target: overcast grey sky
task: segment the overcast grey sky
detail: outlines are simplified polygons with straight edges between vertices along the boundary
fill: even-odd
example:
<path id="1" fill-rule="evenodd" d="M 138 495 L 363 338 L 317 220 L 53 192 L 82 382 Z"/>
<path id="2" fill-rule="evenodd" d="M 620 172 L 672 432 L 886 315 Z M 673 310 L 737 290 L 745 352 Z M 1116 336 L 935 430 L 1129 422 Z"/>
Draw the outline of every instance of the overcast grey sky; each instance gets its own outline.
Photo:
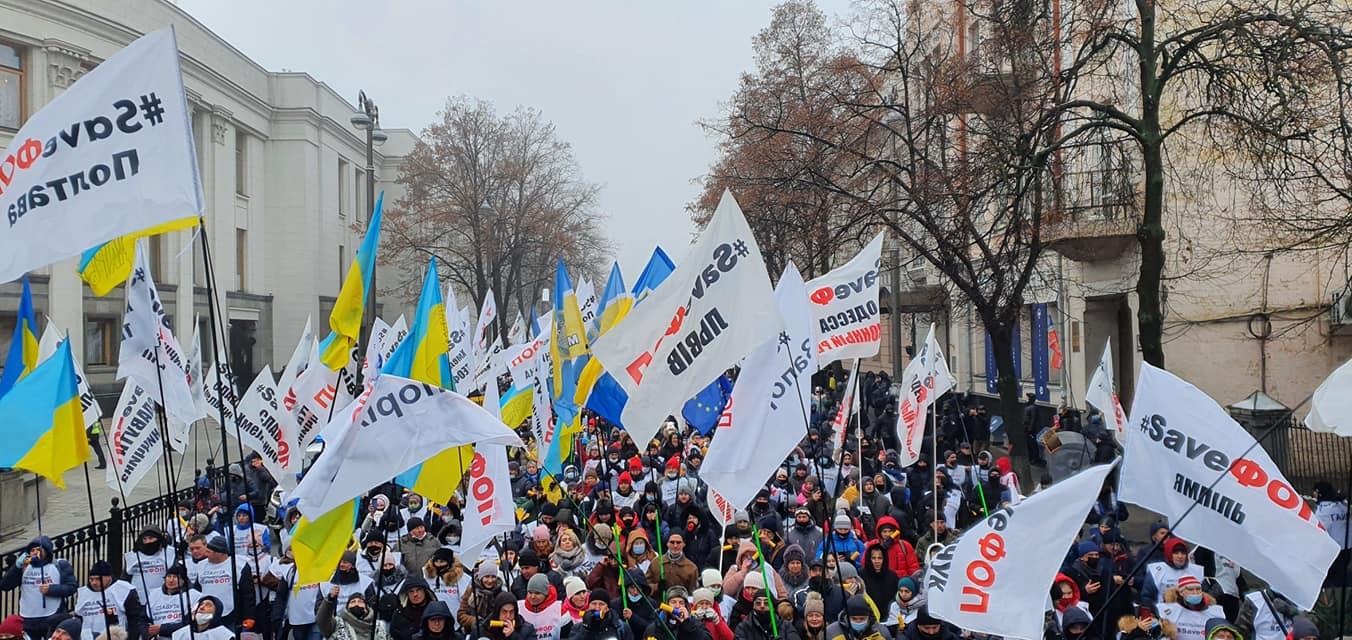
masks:
<path id="1" fill-rule="evenodd" d="M 734 89 L 740 73 L 752 66 L 751 38 L 768 23 L 775 0 L 699 0 L 660 2 L 581 0 L 525 2 L 512 0 L 361 2 L 346 0 L 178 0 L 181 7 L 266 68 L 308 72 L 353 101 L 362 88 L 380 105 L 383 126 L 421 130 L 451 96 L 465 94 L 492 101 L 504 112 L 522 104 L 538 108 L 557 127 L 560 137 L 572 144 L 586 178 L 603 186 L 600 203 L 627 282 L 631 285 L 655 244 L 660 243 L 677 262 L 683 258 L 693 229 L 683 207 L 699 191 L 696 182 L 714 158 L 714 143 L 694 122 L 715 115 Z M 843 12 L 848 0 L 818 0 L 828 15 Z"/>

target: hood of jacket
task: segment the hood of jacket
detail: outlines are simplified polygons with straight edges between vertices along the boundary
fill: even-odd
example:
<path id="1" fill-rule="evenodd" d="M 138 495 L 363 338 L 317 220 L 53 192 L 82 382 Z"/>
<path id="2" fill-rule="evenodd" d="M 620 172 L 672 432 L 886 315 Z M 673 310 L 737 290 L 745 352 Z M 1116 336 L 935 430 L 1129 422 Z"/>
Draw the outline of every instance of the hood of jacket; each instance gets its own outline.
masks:
<path id="1" fill-rule="evenodd" d="M 1063 573 L 1058 572 L 1053 582 L 1051 589 L 1051 596 L 1055 610 L 1064 611 L 1074 607 L 1076 603 L 1080 602 L 1082 597 L 1078 585 L 1075 580 Z M 1063 582 L 1069 583 L 1072 595 L 1069 601 L 1063 600 L 1060 594 L 1059 584 Z"/>
<path id="2" fill-rule="evenodd" d="M 41 561 L 34 560 L 30 563 L 34 566 L 42 566 L 54 561 L 54 545 L 48 536 L 40 535 L 32 539 L 25 549 L 31 550 L 34 547 L 40 547 L 43 551 Z"/>
<path id="3" fill-rule="evenodd" d="M 890 515 L 886 515 L 879 518 L 878 519 L 873 532 L 875 538 L 881 538 L 880 530 L 884 526 L 891 526 L 899 533 L 903 530 L 896 519 Z"/>
<path id="4" fill-rule="evenodd" d="M 219 626 L 223 623 L 221 618 L 223 605 L 221 601 L 214 596 L 208 595 L 204 595 L 197 600 L 193 605 L 192 613 L 190 615 L 194 615 L 198 606 L 203 601 L 210 601 L 214 605 L 213 609 L 214 613 L 212 619 L 208 624 L 206 628 L 214 628 Z"/>
<path id="5" fill-rule="evenodd" d="M 253 508 L 249 503 L 246 502 L 236 507 L 232 515 L 232 525 L 241 531 L 246 530 L 252 526 L 255 522 L 255 514 Z M 249 518 L 249 524 L 242 526 L 238 523 L 237 517 L 241 512 L 246 513 Z"/>

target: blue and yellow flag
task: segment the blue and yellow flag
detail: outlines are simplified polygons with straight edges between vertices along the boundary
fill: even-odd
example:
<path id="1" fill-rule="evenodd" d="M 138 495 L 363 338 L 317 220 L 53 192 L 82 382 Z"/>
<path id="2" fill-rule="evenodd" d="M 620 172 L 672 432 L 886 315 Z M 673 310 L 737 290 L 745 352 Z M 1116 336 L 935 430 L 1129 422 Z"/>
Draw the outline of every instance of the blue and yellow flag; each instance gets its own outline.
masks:
<path id="1" fill-rule="evenodd" d="M 374 272 L 382 218 L 383 196 L 382 191 L 378 197 L 363 241 L 358 250 L 356 258 L 347 273 L 329 319 L 330 333 L 320 344 L 320 359 L 330 370 L 337 371 L 346 366 L 350 359 L 351 353 L 359 338 L 367 296 Z"/>
<path id="2" fill-rule="evenodd" d="M 291 539 L 291 546 L 297 570 L 296 587 L 330 581 L 344 552 L 354 544 L 353 532 L 357 525 L 358 504 L 355 499 L 313 519 L 303 515 L 298 522 Z"/>
<path id="3" fill-rule="evenodd" d="M 552 367 L 552 380 L 551 399 L 558 429 L 554 442 L 559 450 L 559 460 L 567 458 L 571 451 L 571 437 L 580 430 L 580 413 L 575 398 L 578 378 L 590 357 L 586 334 L 575 292 L 561 258 L 556 267 L 551 347 Z M 546 469 L 554 473 L 551 465 L 556 464 L 552 452 L 543 463 Z"/>
<path id="4" fill-rule="evenodd" d="M 15 385 L 20 380 L 32 372 L 37 367 L 39 346 L 37 325 L 28 276 L 22 278 L 22 293 L 12 340 L 3 373 L 0 377 L 0 397 L 6 395 Z"/>
<path id="5" fill-rule="evenodd" d="M 449 362 L 449 338 L 436 261 L 433 257 L 429 263 L 413 323 L 407 336 L 399 345 L 382 368 L 382 373 L 405 377 L 450 390 L 456 389 Z M 439 504 L 447 504 L 473 457 L 473 445 L 465 445 L 440 452 L 396 477 L 395 482 Z"/>
<path id="6" fill-rule="evenodd" d="M 0 468 L 24 469 L 42 476 L 59 488 L 64 489 L 64 472 L 85 462 L 91 456 L 85 432 L 77 379 L 70 350 L 69 339 L 62 341 L 53 357 L 47 359 L 13 387 L 13 392 L 0 397 L 0 415 L 5 417 L 0 433 L 5 444 L 0 449 Z"/>
<path id="7" fill-rule="evenodd" d="M 654 251 L 635 284 L 632 294 L 636 304 L 642 300 L 649 293 L 657 288 L 675 269 L 675 265 L 659 245 Z"/>
<path id="8" fill-rule="evenodd" d="M 503 423 L 514 429 L 529 417 L 533 409 L 532 395 L 533 391 L 533 385 L 522 388 L 512 386 L 502 393 L 500 400 L 500 409 Z"/>
<path id="9" fill-rule="evenodd" d="M 598 335 L 603 335 L 625 317 L 634 304 L 634 296 L 626 289 L 619 265 L 615 262 L 612 267 L 600 301 L 597 315 Z"/>
<path id="10" fill-rule="evenodd" d="M 164 234 L 174 231 L 192 228 L 198 224 L 198 217 L 187 217 L 123 236 L 98 245 L 83 252 L 77 270 L 82 280 L 88 283 L 93 293 L 97 296 L 102 297 L 129 279 L 135 258 L 136 241 L 140 238 Z"/>

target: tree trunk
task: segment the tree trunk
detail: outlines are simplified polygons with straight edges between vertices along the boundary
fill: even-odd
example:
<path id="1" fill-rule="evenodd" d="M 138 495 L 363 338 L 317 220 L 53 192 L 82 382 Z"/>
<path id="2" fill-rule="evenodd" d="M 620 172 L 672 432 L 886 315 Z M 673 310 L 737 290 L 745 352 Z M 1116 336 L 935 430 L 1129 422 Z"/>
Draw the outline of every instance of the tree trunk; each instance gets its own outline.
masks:
<path id="1" fill-rule="evenodd" d="M 1165 363 L 1162 342 L 1163 313 L 1162 276 L 1165 264 L 1164 248 L 1165 232 L 1163 224 L 1164 168 L 1160 119 L 1160 82 L 1157 72 L 1158 54 L 1155 41 L 1156 4 L 1152 1 L 1144 3 L 1140 19 L 1139 67 L 1142 97 L 1140 131 L 1142 141 L 1144 184 L 1144 200 L 1141 220 L 1137 230 L 1141 261 L 1137 287 L 1139 306 L 1137 311 L 1138 333 L 1143 360 L 1162 369 Z"/>
<path id="2" fill-rule="evenodd" d="M 991 335 L 992 347 L 995 351 L 998 382 L 999 401 L 999 414 L 1003 419 L 1010 446 L 1010 458 L 1021 485 L 1030 491 L 1037 479 L 1033 477 L 1028 448 L 1027 434 L 1023 422 L 1023 407 L 1019 393 L 1019 382 L 1014 367 L 1012 348 L 1012 327 L 1005 325 L 993 327 L 987 324 L 987 329 Z"/>

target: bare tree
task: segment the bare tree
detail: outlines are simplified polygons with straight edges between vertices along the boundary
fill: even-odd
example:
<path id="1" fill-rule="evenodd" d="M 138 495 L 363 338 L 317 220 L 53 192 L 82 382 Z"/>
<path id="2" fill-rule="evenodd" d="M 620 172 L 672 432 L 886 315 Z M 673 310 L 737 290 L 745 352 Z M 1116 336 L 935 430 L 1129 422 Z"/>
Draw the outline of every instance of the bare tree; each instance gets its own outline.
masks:
<path id="1" fill-rule="evenodd" d="M 489 289 L 494 290 L 499 310 L 499 332 L 505 333 L 515 310 L 527 314 L 539 288 L 552 285 L 556 261 L 562 257 L 576 280 L 581 274 L 596 279 L 612 250 L 602 231 L 595 201 L 600 188 L 584 180 L 568 144 L 558 139 L 554 126 L 533 109 L 521 108 L 502 116 L 487 102 L 463 97 L 449 100 L 438 121 L 428 126 L 401 168 L 400 180 L 407 193 L 386 215 L 387 260 L 400 268 L 402 289 L 416 293 L 427 258 L 437 257 L 444 277 L 479 303 Z"/>

